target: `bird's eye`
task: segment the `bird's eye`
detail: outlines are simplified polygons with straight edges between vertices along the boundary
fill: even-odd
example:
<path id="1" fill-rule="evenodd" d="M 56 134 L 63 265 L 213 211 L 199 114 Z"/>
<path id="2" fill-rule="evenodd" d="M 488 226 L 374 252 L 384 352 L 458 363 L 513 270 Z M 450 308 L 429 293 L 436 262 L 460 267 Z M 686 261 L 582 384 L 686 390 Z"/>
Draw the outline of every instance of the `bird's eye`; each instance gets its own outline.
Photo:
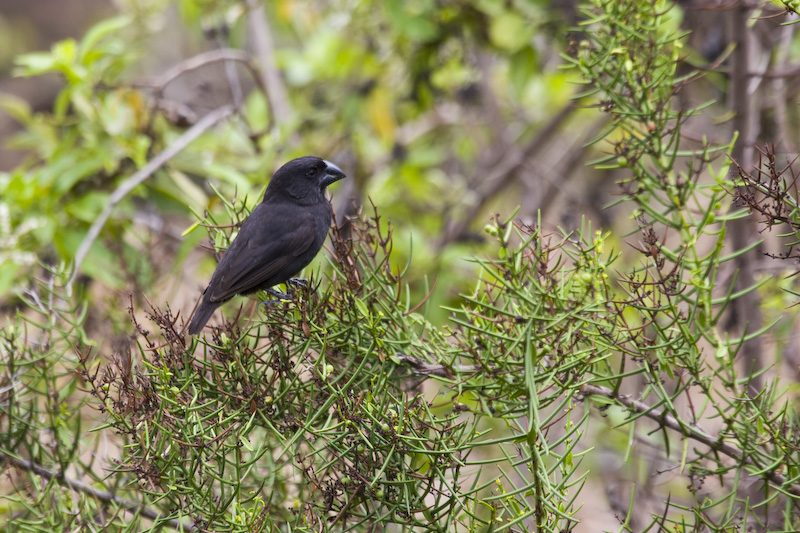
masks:
<path id="1" fill-rule="evenodd" d="M 306 175 L 308 177 L 312 177 L 316 174 L 317 170 L 314 168 L 307 170 Z"/>

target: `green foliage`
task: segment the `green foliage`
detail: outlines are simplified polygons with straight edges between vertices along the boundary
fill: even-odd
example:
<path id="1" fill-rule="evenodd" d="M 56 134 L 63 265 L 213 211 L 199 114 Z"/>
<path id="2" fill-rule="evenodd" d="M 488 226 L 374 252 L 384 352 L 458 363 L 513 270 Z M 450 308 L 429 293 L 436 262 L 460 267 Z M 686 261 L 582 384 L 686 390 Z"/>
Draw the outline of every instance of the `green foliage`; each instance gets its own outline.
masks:
<path id="1" fill-rule="evenodd" d="M 178 516 L 192 517 L 198 525 L 214 529 L 255 531 L 283 524 L 314 530 L 330 520 L 352 525 L 374 523 L 376 512 L 412 528 L 439 523 L 446 530 L 465 506 L 444 493 L 445 483 L 464 467 L 461 457 L 476 428 L 459 421 L 459 414 L 445 405 L 434 410 L 421 396 L 406 394 L 409 370 L 398 365 L 400 356 L 432 364 L 434 351 L 422 341 L 423 334 L 443 346 L 444 342 L 419 315 L 405 316 L 406 306 L 396 304 L 402 287 L 390 270 L 385 248 L 390 242 L 375 230 L 363 234 L 354 247 L 341 236 L 333 239 L 339 258 L 328 288 L 301 291 L 297 304 L 267 309 L 265 317 L 242 329 L 232 323 L 198 346 L 186 344 L 170 316 L 153 309 L 151 317 L 161 326 L 160 340 L 145 334 L 140 341 L 141 368 L 102 369 L 91 381 L 117 431 L 126 436 L 126 461 L 117 468 L 145 481 L 163 509 L 182 508 Z"/>
<path id="2" fill-rule="evenodd" d="M 798 456 L 789 450 L 797 419 L 774 381 L 762 391 L 753 391 L 749 384 L 757 375 L 737 368 L 736 355 L 744 341 L 762 336 L 774 323 L 735 339 L 723 328 L 722 315 L 732 301 L 759 287 L 754 285 L 736 293 L 721 272 L 725 263 L 752 251 L 758 241 L 741 250 L 725 250 L 726 222 L 746 214 L 730 208 L 731 193 L 726 180 L 728 160 L 716 171 L 710 162 L 721 149 L 730 154 L 732 146 L 713 148 L 704 143 L 696 150 L 687 150 L 681 143 L 680 128 L 688 116 L 701 110 L 673 110 L 672 97 L 689 79 L 674 79 L 675 61 L 682 46 L 668 19 L 671 12 L 657 3 L 648 9 L 597 0 L 586 24 L 589 37 L 573 62 L 584 74 L 612 118 L 614 153 L 598 163 L 631 169 L 631 180 L 622 183 L 628 200 L 639 206 L 636 214 L 641 230 L 645 263 L 625 276 L 623 286 L 638 317 L 633 325 L 626 319 L 616 327 L 639 332 L 618 346 L 622 351 L 619 377 L 642 372 L 647 386 L 641 397 L 662 408 L 660 416 L 672 416 L 671 428 L 705 443 L 710 451 L 684 446 L 680 467 L 688 470 L 694 502 L 672 517 L 664 513 L 664 521 L 678 527 L 692 526 L 721 532 L 734 523 L 753 523 L 760 529 L 770 522 L 771 512 L 781 516 L 782 530 L 796 529 L 798 489 L 790 476 L 775 475 L 774 466 L 781 463 L 794 473 Z M 741 484 L 744 473 L 759 475 L 765 484 L 759 512 L 749 501 Z M 692 427 L 704 419 L 720 419 L 725 429 L 718 440 Z M 713 498 L 700 490 L 707 476 L 717 476 L 723 491 Z M 683 397 L 692 408 L 688 420 L 675 405 Z M 701 390 L 702 405 L 694 407 L 692 388 Z M 664 447 L 668 455 L 674 447 L 665 438 Z M 728 449 L 722 438 L 736 445 Z M 731 462 L 719 459 L 726 454 Z M 619 390 L 621 382 L 611 388 Z"/>
<path id="3" fill-rule="evenodd" d="M 466 298 L 454 331 L 436 329 L 424 319 L 388 260 L 392 244 L 376 219 L 352 226 L 353 235 L 334 234 L 334 268 L 327 284 L 301 291 L 296 302 L 270 308 L 242 329 L 235 321 L 215 329 L 211 339 L 186 341 L 169 311 L 150 310 L 150 316 L 161 332 L 156 336 L 137 323 L 139 338 L 133 357 L 123 350 L 108 364 L 89 357 L 90 347 L 79 348 L 82 363 L 69 382 L 86 381 L 94 406 L 109 414 L 109 424 L 124 441 L 123 457 L 113 468 L 116 499 L 106 527 L 131 527 L 125 498 L 139 494 L 148 510 L 140 519 L 159 517 L 154 523 L 184 523 L 217 530 L 268 531 L 282 524 L 300 530 L 359 530 L 393 522 L 408 530 L 447 531 L 462 526 L 469 530 L 534 523 L 557 530 L 573 522 L 574 504 L 568 490 L 579 476 L 580 454 L 573 450 L 589 412 L 573 419 L 574 401 L 559 382 L 563 371 L 578 372 L 592 362 L 591 351 L 573 354 L 564 367 L 536 375 L 554 361 L 555 351 L 541 350 L 544 330 L 538 317 L 523 307 L 534 304 L 542 314 L 560 315 L 567 306 L 580 305 L 558 321 L 568 328 L 600 316 L 606 280 L 601 240 L 574 248 L 580 281 L 574 286 L 567 271 L 549 279 L 539 260 L 551 253 L 540 234 L 517 228 L 526 240 L 514 248 L 503 239 L 501 258 L 483 263 L 487 281 L 480 284 L 479 296 Z M 433 375 L 452 387 L 452 392 L 428 400 L 419 384 Z M 18 450 L 36 450 L 36 434 L 23 430 Z M 35 499 L 13 499 L 15 514 L 38 508 Z M 490 445 L 501 450 L 501 458 L 487 462 L 476 450 Z M 560 287 L 548 302 L 532 302 L 534 293 Z M 566 434 L 550 444 L 547 434 L 554 425 L 566 427 Z M 15 366 L 36 357 L 30 348 L 10 359 Z M 38 327 L 55 329 L 66 338 L 77 336 L 54 321 Z M 494 226 L 494 233 L 508 237 L 513 227 L 508 222 Z M 15 457 L 10 435 L 3 442 L 2 454 Z M 16 350 L 26 345 L 11 333 L 5 341 Z M 90 520 L 93 507 L 84 508 L 74 520 Z M 52 468 L 57 458 L 37 454 L 40 462 Z M 494 426 L 493 420 L 505 420 L 512 432 Z M 82 438 L 70 433 L 76 454 Z M 49 411 L 28 405 L 39 418 Z M 522 479 L 531 485 L 507 490 Z M 526 450 L 526 460 L 519 462 L 520 445 Z M 51 347 L 62 353 L 70 344 Z M 61 365 L 63 357 L 48 357 Z"/>
<path id="4" fill-rule="evenodd" d="M 96 218 L 109 196 L 109 190 L 121 173 L 130 168 L 130 164 L 143 165 L 149 156 L 152 139 L 145 133 L 144 102 L 138 92 L 121 88 L 97 90 L 98 85 L 114 83 L 120 72 L 134 59 L 122 33 L 131 25 L 127 17 L 103 21 L 90 30 L 80 43 L 68 39 L 55 44 L 50 52 L 32 53 L 18 57 L 16 75 L 27 76 L 58 72 L 67 82 L 55 101 L 53 113 L 34 113 L 23 101 L 7 95 L 0 97 L 0 106 L 24 126 L 26 130 L 10 139 L 10 147 L 29 151 L 28 160 L 18 168 L 0 177 L 0 204 L 7 217 L 5 237 L 10 239 L 17 254 L 66 259 L 72 257 L 89 223 Z M 120 286 L 122 280 L 107 274 L 113 251 L 99 243 L 93 250 L 93 260 L 87 265 L 89 273 L 112 286 Z M 6 292 L 15 279 L 14 266 L 31 266 L 31 260 L 18 264 L 8 260 L 0 265 L 1 292 Z M 122 221 L 118 221 L 110 231 L 118 233 L 122 231 Z M 122 210 L 118 215 L 127 221 L 130 211 Z"/>
<path id="5" fill-rule="evenodd" d="M 117 290 L 133 279 L 140 288 L 150 285 L 153 279 L 130 269 L 118 257 L 144 255 L 155 245 L 147 239 L 130 239 L 130 221 L 145 205 L 161 212 L 202 211 L 217 201 L 199 182 L 210 180 L 228 197 L 257 192 L 280 160 L 314 152 L 333 159 L 337 153 L 354 161 L 356 190 L 379 201 L 398 229 L 396 264 L 405 264 L 411 256 L 411 235 L 441 233 L 446 219 L 461 217 L 461 198 L 471 196 L 470 186 L 482 178 L 475 165 L 483 150 L 482 142 L 505 120 L 517 131 L 521 109 L 543 117 L 553 105 L 566 105 L 569 92 L 562 89 L 568 74 L 551 68 L 543 72 L 541 60 L 548 52 L 543 41 L 530 40 L 531 35 L 551 32 L 558 25 L 543 2 L 486 2 L 447 5 L 425 2 L 362 3 L 350 6 L 276 2 L 266 10 L 280 44 L 274 58 L 286 77 L 292 119 L 277 125 L 269 89 L 256 79 L 257 89 L 245 94 L 238 118 L 192 143 L 119 204 L 80 268 L 83 274 Z M 25 271 L 35 256 L 52 264 L 73 259 L 78 245 L 116 187 L 175 140 L 182 128 L 196 120 L 197 111 L 168 95 L 172 83 L 194 69 L 180 71 L 171 78 L 136 79 L 139 71 L 148 66 L 153 29 L 164 25 L 170 2 L 122 3 L 127 14 L 98 23 L 79 41 L 68 39 L 54 44 L 50 51 L 26 54 L 17 58 L 16 76 L 58 75 L 65 83 L 50 111 L 32 112 L 22 100 L 0 95 L 0 106 L 25 128 L 10 140 L 9 147 L 27 152 L 27 162 L 0 178 L 0 201 L 8 211 L 9 229 L 5 234 L 15 251 L 26 254 L 23 271 L 18 261 L 0 260 L 0 292 L 17 291 L 27 282 Z M 219 45 L 244 46 L 249 13 L 243 2 L 203 2 L 191 0 L 179 2 L 179 11 L 189 25 Z M 420 280 L 442 270 L 441 286 L 454 296 L 473 274 L 457 264 L 457 258 L 473 248 L 480 237 L 468 233 L 450 238 L 465 242 L 444 255 L 435 239 L 417 239 L 409 277 Z M 260 76 L 259 58 L 246 56 L 238 62 L 249 69 L 229 77 L 226 93 Z M 475 115 L 482 97 L 504 103 L 498 116 L 474 120 L 475 128 L 461 128 L 462 119 Z M 216 105 L 217 93 L 205 96 L 203 105 Z M 440 167 L 448 160 L 456 166 L 445 175 Z M 492 56 L 491 65 L 475 59 Z M 480 87 L 483 79 L 491 79 L 491 86 Z M 528 126 L 522 137 L 534 135 Z"/>
<path id="6" fill-rule="evenodd" d="M 707 323 L 686 313 L 675 293 L 702 294 L 691 279 L 627 279 L 617 291 L 608 277 L 618 255 L 605 251 L 606 234 L 590 231 L 560 237 L 499 220 L 488 229 L 500 244 L 496 258 L 481 260 L 482 280 L 453 312 L 452 328 L 439 329 L 427 322 L 389 262 L 392 241 L 376 217 L 333 235 L 334 259 L 326 282 L 301 289 L 295 301 L 256 310 L 257 315 L 224 323 L 203 340 L 185 338 L 170 310 L 149 309 L 156 334 L 137 322 L 137 344 L 119 351 L 105 364 L 80 343 L 80 329 L 63 329 L 61 315 L 37 302 L 59 301 L 57 278 L 30 298 L 50 320 L 35 326 L 68 341 L 51 344 L 48 361 L 77 368 L 59 388 L 69 396 L 81 379 L 92 395 L 83 399 L 108 414 L 108 424 L 122 440 L 122 454 L 111 470 L 106 527 L 142 530 L 168 524 L 232 531 L 291 530 L 361 531 L 393 524 L 407 531 L 514 530 L 560 531 L 574 526 L 586 477 L 584 440 L 592 407 L 623 409 L 615 419 L 634 434 L 659 429 L 666 457 L 678 456 L 693 488 L 662 520 L 710 524 L 723 511 L 732 522 L 745 519 L 746 502 L 732 496 L 722 510 L 700 490 L 703 478 L 720 475 L 735 497 L 739 479 L 746 473 L 777 489 L 764 508 L 794 508 L 796 488 L 788 477 L 765 465 L 780 464 L 789 473 L 797 470 L 795 419 L 773 386 L 747 403 L 727 395 L 742 386 L 730 353 L 704 358 L 700 347 L 710 335 Z M 7 330 L 4 354 L 23 379 L 8 419 L 40 420 L 57 427 L 66 412 L 62 404 L 38 404 L 37 396 L 53 390 L 62 373 L 33 365 L 42 355 L 13 330 Z M 65 434 L 64 457 L 41 453 L 36 432 L 8 424 L 1 452 L 23 464 L 18 449 L 52 472 L 87 445 L 77 430 Z M 11 499 L 12 513 L 33 519 L 54 494 Z M 703 407 L 685 420 L 674 406 L 695 387 L 704 391 Z M 715 439 L 696 426 L 712 413 L 728 423 L 725 441 Z M 617 391 L 643 379 L 647 386 L 642 400 L 633 400 Z M 433 397 L 420 384 L 431 377 L 444 386 Z M 52 475 L 47 486 L 61 494 L 58 507 L 70 501 Z M 786 530 L 797 526 L 795 512 L 783 515 Z M 92 520 L 93 506 L 87 506 L 73 520 Z M 146 509 L 136 518 L 128 513 L 136 506 Z M 77 350 L 81 362 L 64 358 Z"/>
<path id="7" fill-rule="evenodd" d="M 766 149 L 767 174 L 740 169 L 736 183 L 726 179 L 732 146 L 685 139 L 683 126 L 706 108 L 679 109 L 674 96 L 696 78 L 677 74 L 685 45 L 677 11 L 665 2 L 595 0 L 588 5 L 569 73 L 540 72 L 549 50 L 534 37 L 547 30 L 543 2 L 358 2 L 346 12 L 304 3 L 277 2 L 272 12 L 279 37 L 299 44 L 281 47 L 274 57 L 287 75 L 293 119 L 276 125 L 274 103 L 261 90 L 245 95 L 237 118 L 197 139 L 118 206 L 85 271 L 112 286 L 146 286 L 159 268 L 131 217 L 141 200 L 162 210 L 192 208 L 204 223 L 217 250 L 226 247 L 254 203 L 275 160 L 295 153 L 347 153 L 358 172 L 350 178 L 380 206 L 381 217 L 354 217 L 331 235 L 331 259 L 292 300 L 269 306 L 237 299 L 218 314 L 241 307 L 199 339 L 182 336 L 184 318 L 164 304 L 147 305 L 147 325 L 130 299 L 131 324 L 84 294 L 70 294 L 64 286 L 69 268 L 45 267 L 37 283 L 22 291 L 38 258 L 65 265 L 115 187 L 178 138 L 182 127 L 164 107 L 165 81 L 136 85 L 125 80 L 140 48 L 128 41 L 143 29 L 130 17 L 103 22 L 83 37 L 19 59 L 22 75 L 58 72 L 66 82 L 52 113 L 34 114 L 16 99 L 1 102 L 26 128 L 13 142 L 31 151 L 29 160 L 0 180 L 0 290 L 16 285 L 24 306 L 0 332 L 0 454 L 13 484 L 4 488 L 4 513 L 18 531 L 199 529 L 221 531 L 566 531 L 594 525 L 582 508 L 604 490 L 622 531 L 800 530 L 800 460 L 794 385 L 771 379 L 758 391 L 738 354 L 746 339 L 763 339 L 776 322 L 738 334 L 726 329 L 726 312 L 746 293 L 763 291 L 774 322 L 791 314 L 782 308 L 797 290 L 791 280 L 758 279 L 755 286 L 735 290 L 734 260 L 754 251 L 726 247 L 730 223 L 755 210 L 768 225 L 785 224 L 789 258 L 800 240 L 795 183 Z M 464 120 L 478 111 L 470 95 L 489 86 L 496 103 L 502 133 L 515 132 L 522 143 L 534 137 L 533 116 L 569 96 L 559 83 L 580 77 L 587 89 L 580 97 L 605 112 L 609 125 L 594 140 L 605 155 L 594 164 L 623 173 L 618 209 L 638 228 L 625 237 L 584 222 L 574 231 L 551 230 L 543 223 L 496 217 L 485 228 L 491 247 L 472 258 L 473 271 L 453 266 L 465 247 L 445 248 L 440 265 L 452 287 L 468 275 L 473 285 L 442 301 L 424 275 L 438 262 L 435 245 L 407 235 L 443 231 L 441 208 L 453 215 L 479 184 L 471 174 L 497 123 Z M 222 20 L 240 30 L 246 15 L 241 2 L 180 2 L 189 21 Z M 627 468 L 648 464 L 614 502 L 603 477 L 605 447 Z M 215 180 L 212 196 L 192 180 L 194 174 Z M 96 333 L 99 324 L 126 335 L 111 339 Z M 637 234 L 638 243 L 622 251 L 611 248 Z M 245 56 L 228 56 L 249 68 L 255 65 Z M 542 75 L 553 89 L 541 99 Z"/>
<path id="8" fill-rule="evenodd" d="M 16 119 L 25 129 L 8 140 L 8 147 L 28 152 L 26 162 L 10 172 L 0 175 L 0 214 L 3 218 L 2 238 L 10 251 L 0 256 L 0 293 L 25 283 L 36 257 L 51 264 L 72 260 L 89 227 L 109 201 L 112 192 L 127 176 L 145 165 L 154 153 L 173 140 L 178 130 L 167 119 L 147 94 L 125 83 L 123 77 L 137 58 L 135 42 L 138 29 L 129 16 L 102 21 L 90 29 L 81 41 L 67 40 L 55 44 L 50 51 L 22 55 L 17 60 L 16 75 L 29 76 L 57 73 L 64 78 L 64 87 L 57 96 L 52 112 L 34 113 L 24 101 L 10 95 L 0 95 L 0 107 Z M 132 278 L 143 287 L 152 283 L 154 279 L 130 261 L 153 247 L 146 238 L 132 239 L 129 232 L 138 200 L 145 200 L 165 211 L 185 212 L 187 201 L 195 210 L 204 208 L 208 198 L 185 173 L 201 169 L 205 174 L 219 177 L 234 187 L 251 187 L 239 170 L 218 164 L 202 165 L 197 160 L 215 153 L 229 154 L 250 166 L 253 161 L 242 157 L 241 149 L 253 154 L 253 147 L 245 145 L 233 135 L 229 135 L 224 148 L 218 148 L 219 132 L 213 139 L 198 141 L 169 167 L 137 189 L 116 208 L 103 234 L 105 239 L 95 242 L 82 268 L 88 276 L 118 290 Z"/>

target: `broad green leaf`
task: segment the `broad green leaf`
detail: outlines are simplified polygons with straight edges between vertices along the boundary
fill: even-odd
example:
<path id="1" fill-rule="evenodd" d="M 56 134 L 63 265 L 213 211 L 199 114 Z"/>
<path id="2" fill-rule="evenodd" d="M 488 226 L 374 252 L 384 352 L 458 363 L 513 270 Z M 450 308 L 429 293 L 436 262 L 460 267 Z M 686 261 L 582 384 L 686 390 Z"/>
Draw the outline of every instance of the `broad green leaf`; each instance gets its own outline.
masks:
<path id="1" fill-rule="evenodd" d="M 121 30 L 130 25 L 132 19 L 128 16 L 121 16 L 104 20 L 95 25 L 89 30 L 80 43 L 79 55 L 79 59 L 83 64 L 88 65 L 97 60 L 101 55 L 96 54 L 88 55 L 90 51 L 94 50 L 99 42 L 105 37 Z"/>
<path id="2" fill-rule="evenodd" d="M 389 16 L 389 21 L 393 27 L 405 36 L 413 41 L 424 42 L 428 42 L 439 36 L 439 28 L 431 16 L 435 12 L 432 8 L 432 2 L 418 2 L 410 3 L 400 0 L 386 0 L 384 4 Z"/>
<path id="3" fill-rule="evenodd" d="M 511 57 L 509 77 L 513 90 L 518 97 L 522 94 L 528 83 L 535 74 L 537 58 L 534 49 L 530 46 L 524 46 Z"/>
<path id="4" fill-rule="evenodd" d="M 52 54 L 48 52 L 33 52 L 16 57 L 16 67 L 13 72 L 15 76 L 26 77 L 35 76 L 55 70 L 56 60 Z"/>
<path id="5" fill-rule="evenodd" d="M 98 191 L 92 191 L 67 204 L 65 211 L 78 220 L 92 224 L 108 202 L 109 193 Z"/>

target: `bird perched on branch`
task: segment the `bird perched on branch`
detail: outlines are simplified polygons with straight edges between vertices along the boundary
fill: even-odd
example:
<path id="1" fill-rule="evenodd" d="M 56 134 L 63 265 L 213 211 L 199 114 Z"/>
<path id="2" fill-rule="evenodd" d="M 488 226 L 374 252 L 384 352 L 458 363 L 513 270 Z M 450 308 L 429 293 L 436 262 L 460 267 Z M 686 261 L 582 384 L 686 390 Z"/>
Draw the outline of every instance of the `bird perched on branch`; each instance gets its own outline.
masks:
<path id="1" fill-rule="evenodd" d="M 188 328 L 189 334 L 194 335 L 201 331 L 218 306 L 238 294 L 247 294 L 260 290 L 267 290 L 276 285 L 284 283 L 310 263 L 322 247 L 332 220 L 332 207 L 325 195 L 327 186 L 345 177 L 343 171 L 334 164 L 317 157 L 305 156 L 288 162 L 276 172 L 268 186 L 262 201 L 242 224 L 239 232 L 223 256 L 214 272 Z"/>

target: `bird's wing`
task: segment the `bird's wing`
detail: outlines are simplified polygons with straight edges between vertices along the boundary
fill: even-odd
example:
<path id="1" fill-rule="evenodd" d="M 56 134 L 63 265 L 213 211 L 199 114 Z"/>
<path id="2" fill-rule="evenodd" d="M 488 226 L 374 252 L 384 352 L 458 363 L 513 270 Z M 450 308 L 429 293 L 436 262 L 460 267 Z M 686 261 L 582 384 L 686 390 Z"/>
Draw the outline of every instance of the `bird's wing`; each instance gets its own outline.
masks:
<path id="1" fill-rule="evenodd" d="M 270 228 L 247 228 L 259 231 L 246 231 L 245 224 L 222 258 L 209 284 L 209 301 L 214 302 L 226 301 L 236 295 L 264 288 L 264 284 L 280 273 L 313 245 L 316 227 L 314 218 L 305 214 L 293 217 L 291 224 L 281 224 L 281 234 L 270 233 Z M 287 278 L 296 272 L 286 273 Z"/>

